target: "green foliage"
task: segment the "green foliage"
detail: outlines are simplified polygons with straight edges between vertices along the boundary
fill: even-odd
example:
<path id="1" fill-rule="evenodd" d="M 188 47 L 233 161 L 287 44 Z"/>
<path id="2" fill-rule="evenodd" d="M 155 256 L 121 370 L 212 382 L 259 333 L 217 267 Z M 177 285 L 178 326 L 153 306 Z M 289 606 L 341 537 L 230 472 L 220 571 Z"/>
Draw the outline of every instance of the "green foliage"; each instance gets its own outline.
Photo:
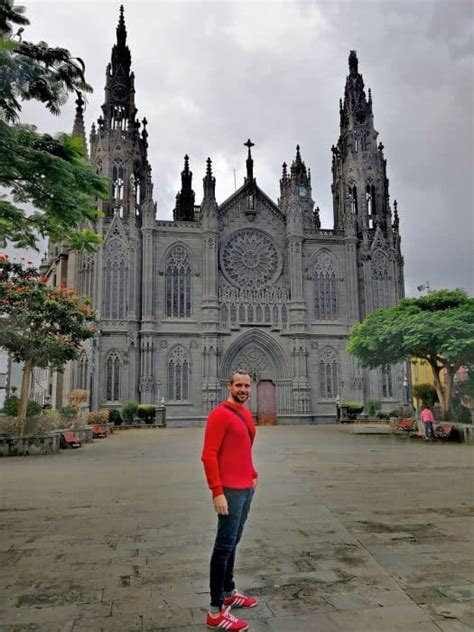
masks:
<path id="1" fill-rule="evenodd" d="M 377 400 L 368 400 L 367 405 L 367 412 L 369 416 L 374 417 L 380 411 L 381 407 L 381 402 Z"/>
<path id="2" fill-rule="evenodd" d="M 416 399 L 432 407 L 436 403 L 438 402 L 438 396 L 435 387 L 431 384 L 427 383 L 425 384 L 418 384 L 413 386 L 413 393 Z"/>
<path id="3" fill-rule="evenodd" d="M 109 416 L 108 421 L 116 426 L 121 425 L 123 421 L 122 417 L 119 410 L 115 409 L 111 409 L 110 411 L 109 409 Z"/>
<path id="4" fill-rule="evenodd" d="M 77 407 L 71 404 L 69 404 L 62 407 L 61 406 L 60 412 L 61 416 L 67 419 L 71 419 L 75 417 L 77 414 Z"/>
<path id="5" fill-rule="evenodd" d="M 350 412 L 354 412 L 354 413 L 358 414 L 362 412 L 364 408 L 364 404 L 362 402 L 358 401 L 346 401 L 345 404 Z"/>
<path id="6" fill-rule="evenodd" d="M 440 365 L 451 365 L 457 367 L 474 365 L 474 301 L 462 290 L 440 290 L 419 298 L 405 298 L 395 307 L 377 310 L 367 315 L 363 322 L 353 328 L 347 350 L 356 357 L 362 365 L 371 368 L 392 364 L 414 357 L 438 361 Z"/>
<path id="7" fill-rule="evenodd" d="M 136 401 L 126 401 L 122 406 L 122 418 L 126 424 L 132 424 L 135 418 L 139 405 Z"/>
<path id="8" fill-rule="evenodd" d="M 71 247 L 92 250 L 101 238 L 90 228 L 98 215 L 93 199 L 107 195 L 107 186 L 104 180 L 97 176 L 94 169 L 85 159 L 85 147 L 80 139 L 65 135 L 56 138 L 38 133 L 34 127 L 19 124 L 21 101 L 35 100 L 44 104 L 52 113 L 58 114 L 71 91 L 91 91 L 84 79 L 84 65 L 80 59 L 71 57 L 69 51 L 61 48 L 51 48 L 44 42 L 33 44 L 13 36 L 14 25 L 28 25 L 22 7 L 14 7 L 10 0 L 0 1 L 0 186 L 5 194 L 0 195 L 0 242 L 9 239 L 18 247 L 35 247 L 39 237 L 48 236 L 55 241 L 67 240 Z M 31 203 L 37 210 L 29 215 L 25 210 L 24 203 Z"/>
<path id="9" fill-rule="evenodd" d="M 14 361 L 22 363 L 28 360 L 32 362 L 33 366 L 46 367 L 62 370 L 67 361 L 77 359 L 82 341 L 92 337 L 95 333 L 95 316 L 90 307 L 89 299 L 79 296 L 75 291 L 64 287 L 58 288 L 51 287 L 35 268 L 25 266 L 21 263 L 11 262 L 4 256 L 0 256 L 0 345 L 9 351 Z"/>
<path id="10" fill-rule="evenodd" d="M 413 357 L 424 359 L 429 363 L 434 373 L 435 385 L 440 403 L 442 419 L 450 415 L 451 403 L 451 386 L 455 372 L 462 366 L 469 368 L 474 367 L 474 299 L 470 298 L 462 289 L 431 292 L 419 298 L 409 298 L 401 300 L 398 305 L 390 308 L 377 310 L 367 315 L 363 322 L 353 328 L 347 348 L 350 353 L 355 355 L 361 365 L 370 368 L 394 364 Z M 445 368 L 446 384 L 441 384 L 438 375 Z"/>
<path id="11" fill-rule="evenodd" d="M 137 411 L 137 416 L 142 420 L 146 422 L 144 423 L 150 424 L 154 422 L 156 415 L 156 407 L 153 405 L 139 405 Z"/>
<path id="12" fill-rule="evenodd" d="M 12 397 L 6 398 L 4 402 L 3 412 L 9 416 L 16 417 L 18 413 L 19 405 L 19 400 L 17 397 L 13 396 Z M 42 406 L 33 400 L 28 400 L 27 405 L 26 416 L 31 417 L 40 414 L 42 410 Z"/>

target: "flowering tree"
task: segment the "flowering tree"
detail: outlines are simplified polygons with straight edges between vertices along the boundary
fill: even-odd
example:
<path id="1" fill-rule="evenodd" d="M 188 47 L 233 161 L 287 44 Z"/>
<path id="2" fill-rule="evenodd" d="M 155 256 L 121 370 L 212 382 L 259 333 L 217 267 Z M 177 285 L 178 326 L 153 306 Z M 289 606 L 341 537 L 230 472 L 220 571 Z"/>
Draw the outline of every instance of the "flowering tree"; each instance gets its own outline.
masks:
<path id="1" fill-rule="evenodd" d="M 24 434 L 28 393 L 31 374 L 34 367 L 51 368 L 61 371 L 66 362 L 77 358 L 82 341 L 92 337 L 95 332 L 95 316 L 91 309 L 89 299 L 78 295 L 75 290 L 65 287 L 57 288 L 49 286 L 46 278 L 42 277 L 37 269 L 26 264 L 10 261 L 5 255 L 0 255 L 0 346 L 9 351 L 14 361 L 24 364 L 18 414 L 19 433 Z"/>

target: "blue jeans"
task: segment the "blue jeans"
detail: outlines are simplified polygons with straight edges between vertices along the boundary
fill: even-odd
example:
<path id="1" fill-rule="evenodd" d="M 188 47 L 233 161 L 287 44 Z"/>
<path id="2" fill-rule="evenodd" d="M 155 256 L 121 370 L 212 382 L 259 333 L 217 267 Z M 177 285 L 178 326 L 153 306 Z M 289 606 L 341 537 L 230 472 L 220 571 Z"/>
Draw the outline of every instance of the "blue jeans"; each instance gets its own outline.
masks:
<path id="1" fill-rule="evenodd" d="M 435 439 L 434 429 L 433 424 L 432 422 L 423 422 L 425 431 L 425 436 L 426 438 Z"/>
<path id="2" fill-rule="evenodd" d="M 224 600 L 224 592 L 232 592 L 235 587 L 233 576 L 236 548 L 240 540 L 254 493 L 253 488 L 243 489 L 224 488 L 224 494 L 228 503 L 228 515 L 218 515 L 218 527 L 210 564 L 210 583 L 211 607 L 221 608 Z"/>

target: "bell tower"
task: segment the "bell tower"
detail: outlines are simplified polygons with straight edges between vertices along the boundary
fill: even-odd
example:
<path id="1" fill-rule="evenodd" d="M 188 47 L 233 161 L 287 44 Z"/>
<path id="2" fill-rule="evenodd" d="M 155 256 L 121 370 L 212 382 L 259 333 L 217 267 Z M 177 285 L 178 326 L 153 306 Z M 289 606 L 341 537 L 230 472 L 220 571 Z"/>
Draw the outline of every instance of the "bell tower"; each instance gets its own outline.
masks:
<path id="1" fill-rule="evenodd" d="M 102 113 L 97 122 L 97 126 L 93 125 L 90 138 L 91 160 L 97 166 L 97 172 L 109 178 L 111 182 L 109 197 L 103 203 L 103 210 L 106 217 L 117 217 L 135 220 L 141 223 L 143 205 L 151 188 L 147 184 L 150 168 L 147 157 L 148 141 L 147 121 L 144 117 L 141 123 L 136 117 L 134 75 L 131 71 L 131 54 L 127 44 L 127 35 L 123 6 L 120 6 L 119 24 L 116 29 L 116 42 L 112 49 L 111 61 L 106 68 L 105 100 L 102 106 Z"/>

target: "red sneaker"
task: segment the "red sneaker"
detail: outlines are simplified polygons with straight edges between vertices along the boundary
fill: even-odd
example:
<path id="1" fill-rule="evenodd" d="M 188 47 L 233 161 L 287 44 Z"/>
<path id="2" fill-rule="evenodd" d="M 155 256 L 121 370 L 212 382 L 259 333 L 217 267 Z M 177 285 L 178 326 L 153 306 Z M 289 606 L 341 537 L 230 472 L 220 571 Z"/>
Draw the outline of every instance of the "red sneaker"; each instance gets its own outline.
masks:
<path id="1" fill-rule="evenodd" d="M 208 628 L 243 632 L 249 629 L 249 625 L 248 622 L 238 619 L 229 612 L 230 608 L 223 608 L 218 617 L 211 617 L 208 611 L 206 623 Z"/>
<path id="2" fill-rule="evenodd" d="M 226 607 L 241 608 L 245 607 L 249 608 L 257 606 L 257 599 L 253 597 L 246 596 L 237 592 L 232 595 L 224 599 L 224 606 Z"/>

